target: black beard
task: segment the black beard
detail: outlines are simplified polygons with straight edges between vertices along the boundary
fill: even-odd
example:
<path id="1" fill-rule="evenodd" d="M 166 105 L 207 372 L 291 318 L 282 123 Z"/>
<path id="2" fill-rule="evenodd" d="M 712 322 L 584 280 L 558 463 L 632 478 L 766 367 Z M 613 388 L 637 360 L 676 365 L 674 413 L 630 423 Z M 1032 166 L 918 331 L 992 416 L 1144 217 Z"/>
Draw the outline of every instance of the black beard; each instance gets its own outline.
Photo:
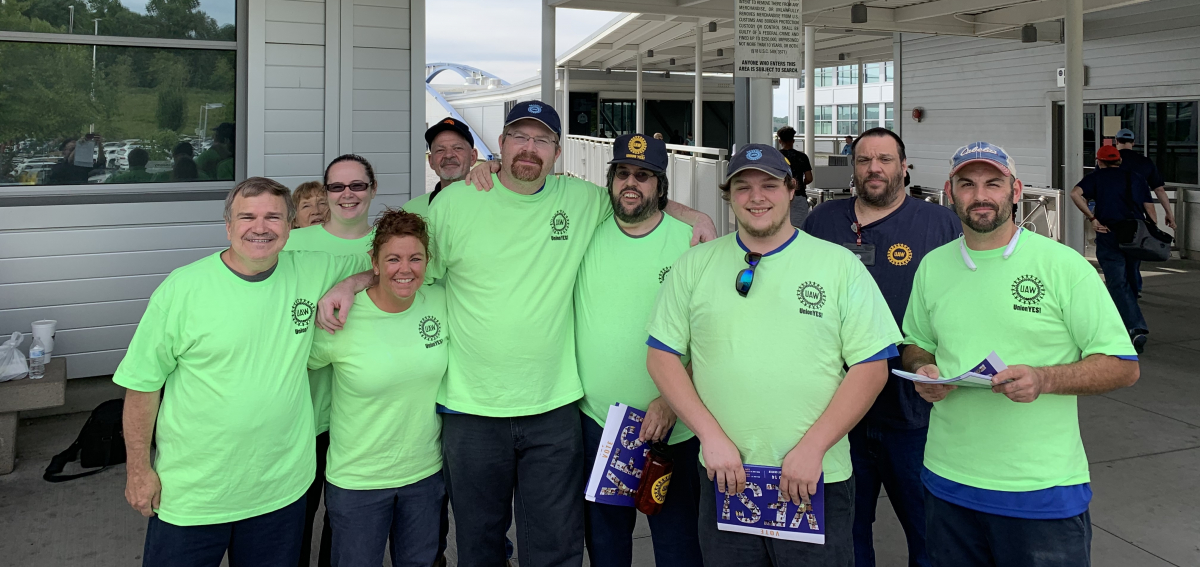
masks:
<path id="1" fill-rule="evenodd" d="M 869 205 L 874 207 L 881 208 L 891 205 L 895 200 L 898 194 L 903 192 L 903 187 L 904 172 L 902 169 L 898 175 L 887 180 L 887 185 L 885 189 L 881 194 L 873 195 L 866 189 L 866 181 L 871 180 L 878 179 L 878 177 L 869 177 L 866 179 L 860 179 L 855 175 L 855 184 L 857 197 Z"/>
<path id="2" fill-rule="evenodd" d="M 764 230 L 758 230 L 746 225 L 741 225 L 741 228 L 745 230 L 748 235 L 755 238 L 765 239 L 776 235 L 781 230 L 785 223 L 790 223 L 790 219 L 786 217 L 775 223 L 769 226 Z"/>
<path id="3" fill-rule="evenodd" d="M 997 229 L 1009 221 L 1012 217 L 1014 206 L 1012 203 L 1013 191 L 1010 191 L 1008 197 L 1004 202 L 1000 203 L 995 212 L 992 222 L 988 223 L 983 223 L 973 220 L 968 212 L 971 207 L 979 202 L 973 203 L 965 210 L 959 206 L 957 200 L 953 205 L 953 209 L 963 223 L 974 232 L 982 234 L 987 234 Z"/>
<path id="4" fill-rule="evenodd" d="M 610 201 L 613 208 L 614 214 L 619 220 L 628 224 L 637 224 L 649 218 L 658 211 L 656 204 L 652 198 L 643 197 L 640 203 L 635 207 L 631 213 L 626 213 L 623 206 L 620 203 L 620 193 L 613 195 L 610 189 Z"/>

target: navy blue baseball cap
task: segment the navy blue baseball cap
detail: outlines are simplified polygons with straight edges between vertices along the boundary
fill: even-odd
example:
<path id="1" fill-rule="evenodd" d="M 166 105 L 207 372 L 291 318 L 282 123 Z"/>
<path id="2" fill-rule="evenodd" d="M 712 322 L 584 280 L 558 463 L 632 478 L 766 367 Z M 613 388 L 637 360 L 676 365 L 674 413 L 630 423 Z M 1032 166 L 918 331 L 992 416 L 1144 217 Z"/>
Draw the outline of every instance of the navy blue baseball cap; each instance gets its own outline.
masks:
<path id="1" fill-rule="evenodd" d="M 466 124 L 452 117 L 447 117 L 425 130 L 425 137 L 427 145 L 431 145 L 436 136 L 442 132 L 447 131 L 455 132 L 466 140 L 469 146 L 474 146 L 474 140 L 469 128 Z"/>
<path id="2" fill-rule="evenodd" d="M 665 141 L 635 133 L 621 136 L 614 141 L 613 150 L 614 158 L 608 164 L 630 164 L 661 173 L 665 171 L 668 161 L 668 156 Z"/>
<path id="3" fill-rule="evenodd" d="M 1116 134 L 1115 138 L 1119 140 L 1135 140 L 1135 135 L 1133 131 L 1129 129 L 1121 129 Z"/>
<path id="4" fill-rule="evenodd" d="M 508 114 L 505 120 L 506 127 L 519 120 L 526 119 L 532 119 L 542 123 L 556 135 L 561 137 L 561 128 L 559 116 L 555 109 L 550 105 L 537 100 L 518 102 Z"/>
<path id="5" fill-rule="evenodd" d="M 737 151 L 730 159 L 724 183 L 729 183 L 733 176 L 747 169 L 755 169 L 766 173 L 778 179 L 783 179 L 791 174 L 791 168 L 784 156 L 772 146 L 763 144 L 748 144 Z"/>
<path id="6" fill-rule="evenodd" d="M 988 163 L 1006 175 L 1013 177 L 1017 176 L 1015 162 L 1002 147 L 987 142 L 979 141 L 967 145 L 960 148 L 952 155 L 950 176 L 953 177 L 955 173 L 968 164 L 978 162 Z"/>

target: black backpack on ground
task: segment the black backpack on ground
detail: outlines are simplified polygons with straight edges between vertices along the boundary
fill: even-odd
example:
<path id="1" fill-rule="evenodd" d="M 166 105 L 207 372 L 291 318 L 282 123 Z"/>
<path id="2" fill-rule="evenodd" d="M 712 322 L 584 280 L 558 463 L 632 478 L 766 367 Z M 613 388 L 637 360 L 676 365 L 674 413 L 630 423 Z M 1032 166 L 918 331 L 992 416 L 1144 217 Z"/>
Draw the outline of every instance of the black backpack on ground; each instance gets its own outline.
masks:
<path id="1" fill-rule="evenodd" d="M 64 482 L 98 473 L 113 465 L 126 462 L 126 452 L 122 426 L 123 399 L 115 399 L 104 402 L 95 408 L 86 422 L 76 440 L 64 451 L 53 457 L 42 478 L 49 482 Z M 60 475 L 67 463 L 78 459 L 82 468 L 101 467 L 97 469 L 70 475 Z"/>

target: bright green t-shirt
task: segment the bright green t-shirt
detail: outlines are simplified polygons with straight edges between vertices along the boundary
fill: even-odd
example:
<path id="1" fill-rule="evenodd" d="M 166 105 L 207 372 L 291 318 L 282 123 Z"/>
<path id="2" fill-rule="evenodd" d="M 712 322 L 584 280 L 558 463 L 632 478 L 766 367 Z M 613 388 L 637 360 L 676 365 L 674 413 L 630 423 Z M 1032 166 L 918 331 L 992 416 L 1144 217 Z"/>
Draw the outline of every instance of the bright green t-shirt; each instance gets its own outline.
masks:
<path id="1" fill-rule="evenodd" d="M 168 523 L 184 526 L 232 522 L 277 510 L 303 496 L 315 476 L 314 432 L 305 368 L 315 329 L 316 302 L 337 281 L 364 269 L 365 262 L 316 252 L 281 252 L 274 273 L 261 282 L 248 282 L 232 272 L 216 253 L 173 271 L 154 292 L 124 358 L 112 379 L 120 386 L 145 393 L 165 389 L 157 418 L 155 469 L 162 483 L 160 518 Z"/>
<path id="2" fill-rule="evenodd" d="M 659 225 L 648 234 L 636 237 L 625 234 L 613 218 L 606 222 L 596 231 L 580 268 L 574 294 L 576 354 L 585 397 L 579 403 L 581 410 L 603 427 L 609 407 L 618 402 L 643 410 L 660 394 L 647 371 L 645 326 L 662 283 L 676 260 L 689 249 L 692 233 L 691 226 L 664 214 Z M 677 421 L 669 441 L 672 445 L 695 437 L 682 421 Z"/>
<path id="3" fill-rule="evenodd" d="M 792 242 L 761 259 L 747 297 L 740 296 L 733 286 L 738 273 L 747 267 L 746 254 L 735 233 L 690 249 L 674 264 L 658 296 L 648 328 L 650 335 L 678 353 L 690 354 L 695 388 L 702 401 L 740 452 L 744 464 L 777 467 L 828 406 L 846 374 L 845 366 L 857 364 L 900 342 L 901 336 L 880 290 L 861 262 L 846 249 L 797 231 Z M 852 471 L 847 438 L 840 439 L 823 457 L 823 471 L 827 483 L 847 481 Z"/>
<path id="4" fill-rule="evenodd" d="M 430 207 L 429 222 L 433 242 L 432 261 L 427 276 L 444 280 L 447 292 L 448 327 L 451 337 L 448 370 L 438 402 L 454 411 L 490 417 L 509 417 L 539 414 L 576 401 L 583 395 L 575 355 L 572 296 L 579 265 L 597 226 L 612 214 L 607 190 L 588 182 L 563 176 L 549 176 L 541 192 L 525 196 L 505 188 L 493 174 L 494 189 L 484 192 L 458 181 L 440 192 L 437 208 Z"/>
<path id="5" fill-rule="evenodd" d="M 440 443 L 441 418 L 436 412 L 436 397 L 447 365 L 448 343 L 446 331 L 445 292 L 440 286 L 423 286 L 410 307 L 403 312 L 394 314 L 381 311 L 365 292 L 359 293 L 345 327 L 335 334 L 321 333 L 315 338 L 308 364 L 310 368 L 333 368 L 332 415 L 326 477 L 333 485 L 350 490 L 367 490 L 402 487 L 421 480 L 442 469 L 442 455 Z"/>
<path id="6" fill-rule="evenodd" d="M 402 205 L 402 210 L 419 215 L 424 218 L 428 218 L 430 202 L 430 193 L 426 193 L 414 197 Z"/>
<path id="7" fill-rule="evenodd" d="M 366 269 L 370 269 L 369 260 L 370 249 L 374 235 L 374 227 L 366 236 L 356 239 L 346 239 L 330 234 L 322 224 L 290 230 L 290 237 L 285 245 L 285 250 L 316 251 L 337 255 L 352 256 L 357 259 L 367 258 L 368 264 Z M 332 370 L 328 368 L 309 371 L 310 390 L 313 403 L 316 433 L 320 434 L 330 430 L 330 407 Z"/>
<path id="8" fill-rule="evenodd" d="M 1136 354 L 1114 305 L 1095 269 L 1078 252 L 1026 229 L 1009 259 L 1003 258 L 1004 248 L 968 252 L 978 270 L 969 270 L 962 256 L 961 238 L 929 252 L 917 270 L 904 321 L 905 341 L 933 353 L 942 376 L 956 376 L 970 370 L 994 350 L 1008 366 L 1023 365 L 1038 367 L 1073 363 L 1093 354 L 1132 356 Z M 932 472 L 954 482 L 987 490 L 1023 492 L 1090 482 L 1088 465 L 1080 436 L 1076 396 L 1044 394 L 1031 403 L 1017 403 L 988 389 L 960 387 L 933 405 L 923 464 Z"/>

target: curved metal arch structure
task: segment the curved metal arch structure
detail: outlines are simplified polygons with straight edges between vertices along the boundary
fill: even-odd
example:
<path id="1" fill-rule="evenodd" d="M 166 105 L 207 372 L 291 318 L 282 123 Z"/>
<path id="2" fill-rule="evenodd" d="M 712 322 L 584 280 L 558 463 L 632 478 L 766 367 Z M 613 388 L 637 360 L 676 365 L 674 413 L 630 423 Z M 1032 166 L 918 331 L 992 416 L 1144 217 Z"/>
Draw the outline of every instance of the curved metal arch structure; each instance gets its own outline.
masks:
<path id="1" fill-rule="evenodd" d="M 466 65 L 446 62 L 436 62 L 426 64 L 426 91 L 432 97 L 448 112 L 450 116 L 466 124 L 475 140 L 475 145 L 488 160 L 494 159 L 495 154 L 476 131 L 430 83 L 435 78 L 443 72 L 448 71 L 456 73 L 468 83 L 487 87 L 489 81 L 495 81 L 494 86 L 509 86 L 508 82 L 486 71 Z"/>

